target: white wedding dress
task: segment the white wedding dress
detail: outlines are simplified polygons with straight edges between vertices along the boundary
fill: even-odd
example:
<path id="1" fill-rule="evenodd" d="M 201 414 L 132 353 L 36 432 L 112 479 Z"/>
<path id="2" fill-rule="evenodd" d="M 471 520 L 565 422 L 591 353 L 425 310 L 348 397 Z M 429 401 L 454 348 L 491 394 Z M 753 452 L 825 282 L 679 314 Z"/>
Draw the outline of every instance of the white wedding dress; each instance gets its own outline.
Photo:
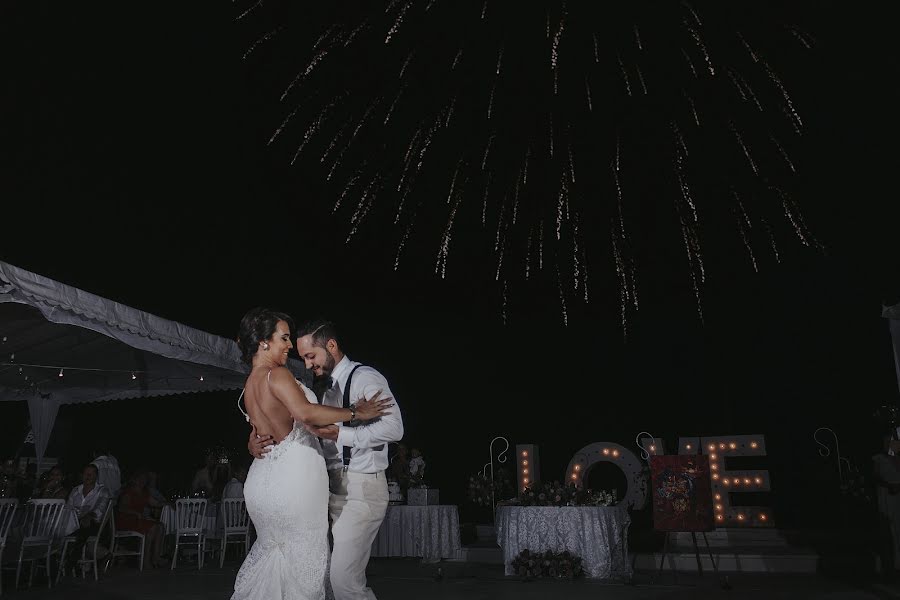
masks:
<path id="1" fill-rule="evenodd" d="M 250 467 L 244 487 L 246 506 L 258 536 L 237 575 L 232 600 L 324 600 L 328 588 L 328 564 L 329 560 L 328 523 L 329 480 L 319 440 L 300 424 L 295 422 L 292 431 L 262 459 L 255 459 Z M 316 403 L 314 392 L 297 382 L 311 403 Z"/>

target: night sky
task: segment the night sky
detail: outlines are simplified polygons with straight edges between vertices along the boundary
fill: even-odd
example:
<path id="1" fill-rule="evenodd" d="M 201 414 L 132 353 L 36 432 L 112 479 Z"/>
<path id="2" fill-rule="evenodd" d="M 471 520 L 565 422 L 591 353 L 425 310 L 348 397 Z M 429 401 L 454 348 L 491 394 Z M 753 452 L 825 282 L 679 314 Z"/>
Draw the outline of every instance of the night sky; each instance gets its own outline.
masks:
<path id="1" fill-rule="evenodd" d="M 695 167 L 687 174 L 698 201 L 706 274 L 700 320 L 673 198 L 679 193 L 651 116 L 669 110 L 670 97 L 653 97 L 636 108 L 623 99 L 616 72 L 595 81 L 593 112 L 620 127 L 629 158 L 622 184 L 646 201 L 626 200 L 641 309 L 627 312 L 627 338 L 620 322 L 619 284 L 611 254 L 609 197 L 583 212 L 582 239 L 590 254 L 590 303 L 568 291 L 565 326 L 552 267 L 524 282 L 522 256 L 509 255 L 507 303 L 495 278 L 494 224 L 482 230 L 477 208 L 459 214 L 444 280 L 433 267 L 447 213 L 447 189 L 459 156 L 480 156 L 484 141 L 475 118 L 467 119 L 467 100 L 490 86 L 477 80 L 460 89 L 457 119 L 466 130 L 432 152 L 429 161 L 445 172 L 422 177 L 423 215 L 396 271 L 393 267 L 402 228 L 392 225 L 397 194 L 388 184 L 355 235 L 346 243 L 355 201 L 331 213 L 351 170 L 327 184 L 315 159 L 289 163 L 312 113 L 285 129 L 284 137 L 267 147 L 271 135 L 296 103 L 279 103 L 278 95 L 310 59 L 309 49 L 338 10 L 301 15 L 281 5 L 234 22 L 251 3 L 89 5 L 30 1 L 3 3 L 0 19 L 6 66 L 2 77 L 0 259 L 141 310 L 233 339 L 242 313 L 256 305 L 270 305 L 303 319 L 323 315 L 343 326 L 349 356 L 377 367 L 387 376 L 404 412 L 408 444 L 421 447 L 443 501 L 464 502 L 465 478 L 487 462 L 489 439 L 502 434 L 514 443 L 540 443 L 544 478 L 561 477 L 572 452 L 593 441 L 615 441 L 631 448 L 637 431 L 649 430 L 673 446 L 679 435 L 765 433 L 769 440 L 774 487 L 788 513 L 791 494 L 805 483 L 826 481 L 829 469 L 817 455 L 811 432 L 824 424 L 840 433 L 843 451 L 863 467 L 878 443 L 874 408 L 898 399 L 890 339 L 880 304 L 900 298 L 895 229 L 896 63 L 886 22 L 864 6 L 849 14 L 836 3 L 797 2 L 788 10 L 761 3 L 741 3 L 727 16 L 698 1 L 695 7 L 714 36 L 752 17 L 759 32 L 768 14 L 797 23 L 816 40 L 811 51 L 769 49 L 803 121 L 803 135 L 791 138 L 791 192 L 821 249 L 802 245 L 784 214 L 772 213 L 780 263 L 763 240 L 754 244 L 760 272 L 754 272 L 730 209 L 711 200 L 728 196 L 729 175 L 745 160 L 733 142 L 726 153 L 712 133 L 696 139 Z M 236 392 L 62 408 L 50 450 L 87 459 L 93 438 L 107 438 L 129 467 L 202 461 L 200 449 L 218 443 L 241 452 L 247 427 L 234 406 Z M 407 141 L 389 137 L 444 90 L 423 71 L 411 76 L 395 129 L 364 133 L 345 161 L 385 165 Z M 434 58 L 462 38 L 478 38 L 465 26 L 479 23 L 480 1 L 447 23 L 444 37 L 421 34 L 413 10 L 396 43 Z M 581 177 L 608 170 L 616 129 L 573 118 Z M 323 64 L 297 101 L 353 83 L 347 114 L 370 83 L 351 55 Z M 542 158 L 534 163 L 531 204 L 556 212 L 557 163 Z M 0 455 L 15 453 L 27 428 L 25 406 L 0 405 Z M 529 118 L 529 104 L 567 101 L 565 89 L 559 101 L 511 94 L 498 107 L 501 126 Z M 496 1 L 496 10 L 509 10 L 509 47 L 527 46 L 528 14 Z M 280 23 L 285 30 L 242 60 L 253 40 Z M 464 207 L 482 202 L 474 175 L 461 189 Z M 509 57 L 510 80 L 528 84 L 530 70 Z M 467 55 L 492 67 L 497 58 L 474 41 Z M 772 149 L 757 151 L 760 169 L 781 160 Z M 339 16 L 360 17 L 364 4 L 349 2 Z M 648 12 L 639 17 L 664 32 L 667 21 Z M 500 150 L 498 173 L 515 173 L 519 163 L 503 164 Z M 561 78 L 573 71 L 561 46 Z M 593 135 L 605 141 L 601 151 L 587 147 Z"/>

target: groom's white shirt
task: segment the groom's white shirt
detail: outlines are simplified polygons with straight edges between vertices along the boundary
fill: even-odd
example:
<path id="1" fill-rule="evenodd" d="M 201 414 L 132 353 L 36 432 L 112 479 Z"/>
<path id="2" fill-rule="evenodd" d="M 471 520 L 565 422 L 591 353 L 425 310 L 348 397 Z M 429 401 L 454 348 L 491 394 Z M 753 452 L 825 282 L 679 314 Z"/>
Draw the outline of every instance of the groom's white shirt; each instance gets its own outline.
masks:
<path id="1" fill-rule="evenodd" d="M 368 425 L 359 427 L 347 427 L 341 426 L 337 442 L 323 439 L 322 444 L 327 468 L 331 470 L 343 468 L 343 446 L 351 446 L 351 460 L 347 470 L 358 473 L 378 473 L 389 467 L 388 444 L 402 439 L 404 431 L 401 413 L 395 397 L 390 389 L 386 378 L 373 368 L 363 365 L 353 373 L 350 390 L 350 402 L 353 403 L 363 398 L 371 399 L 380 389 L 382 398 L 391 397 L 394 405 L 388 409 L 391 413 Z M 336 407 L 343 407 L 343 391 L 353 368 L 360 363 L 352 361 L 345 355 L 335 366 L 331 374 L 333 386 L 323 394 L 323 404 Z M 382 450 L 374 450 L 377 446 L 382 446 Z"/>

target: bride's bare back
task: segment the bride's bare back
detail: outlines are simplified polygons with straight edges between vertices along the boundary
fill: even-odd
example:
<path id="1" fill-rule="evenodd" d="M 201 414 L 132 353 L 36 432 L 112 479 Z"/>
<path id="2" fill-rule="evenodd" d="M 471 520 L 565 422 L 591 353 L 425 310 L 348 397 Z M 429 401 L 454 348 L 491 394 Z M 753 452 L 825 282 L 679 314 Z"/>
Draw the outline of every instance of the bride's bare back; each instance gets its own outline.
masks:
<path id="1" fill-rule="evenodd" d="M 247 380 L 245 390 L 245 404 L 252 424 L 260 436 L 271 435 L 274 440 L 281 441 L 290 433 L 293 428 L 294 419 L 286 405 L 273 392 L 270 382 L 270 378 L 275 377 L 277 372 L 273 369 L 258 368 L 253 370 Z"/>

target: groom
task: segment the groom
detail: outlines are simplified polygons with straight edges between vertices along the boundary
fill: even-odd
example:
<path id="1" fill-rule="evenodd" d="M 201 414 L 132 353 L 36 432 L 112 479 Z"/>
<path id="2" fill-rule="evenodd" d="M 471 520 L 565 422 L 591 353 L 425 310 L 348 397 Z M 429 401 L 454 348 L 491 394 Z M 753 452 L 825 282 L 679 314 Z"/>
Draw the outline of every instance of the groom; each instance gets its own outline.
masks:
<path id="1" fill-rule="evenodd" d="M 373 543 L 385 514 L 388 503 L 387 483 L 385 473 L 389 463 L 387 447 L 389 443 L 399 441 L 404 431 L 399 407 L 385 377 L 373 368 L 351 361 L 342 351 L 338 332 L 333 322 L 318 320 L 304 325 L 297 333 L 297 349 L 306 366 L 319 381 L 329 381 L 320 398 L 320 404 L 342 407 L 364 398 L 370 399 L 381 391 L 381 398 L 391 397 L 394 404 L 389 414 L 357 428 L 344 424 L 308 428 L 321 438 L 330 480 L 329 512 L 333 542 L 330 574 L 335 600 L 373 600 L 376 596 L 366 584 L 366 568 Z M 262 458 L 271 439 L 255 438 L 252 433 L 247 449 L 257 458 Z"/>

